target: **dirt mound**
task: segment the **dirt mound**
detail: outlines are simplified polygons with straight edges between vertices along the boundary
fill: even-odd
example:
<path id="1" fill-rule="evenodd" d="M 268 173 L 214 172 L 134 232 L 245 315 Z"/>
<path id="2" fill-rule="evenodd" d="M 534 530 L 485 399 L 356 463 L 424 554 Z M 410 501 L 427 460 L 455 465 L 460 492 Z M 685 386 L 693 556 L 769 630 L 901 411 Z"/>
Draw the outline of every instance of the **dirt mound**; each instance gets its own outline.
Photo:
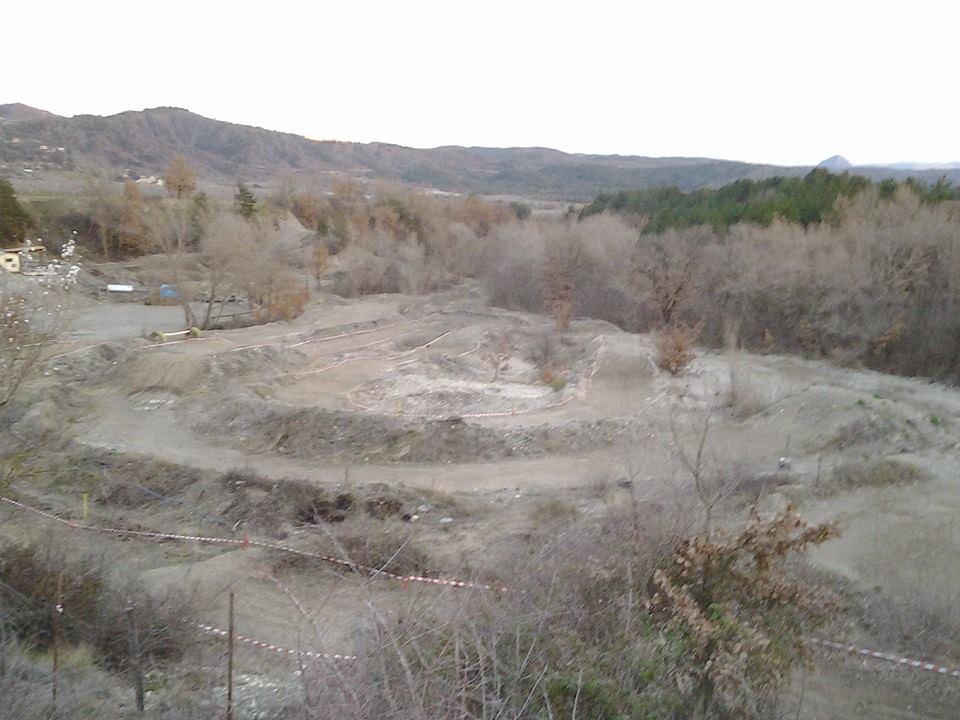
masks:
<path id="1" fill-rule="evenodd" d="M 273 378 L 276 374 L 301 366 L 306 358 L 302 353 L 294 349 L 269 346 L 245 348 L 240 351 L 207 355 L 198 355 L 166 352 L 162 349 L 149 349 L 134 353 L 128 353 L 112 364 L 116 366 L 116 386 L 132 397 L 139 397 L 148 393 L 162 393 L 176 395 L 208 390 L 222 381 L 234 380 L 239 376 L 252 376 L 265 380 Z"/>
<path id="2" fill-rule="evenodd" d="M 258 346 L 230 352 L 213 354 L 209 358 L 209 371 L 213 377 L 233 377 L 246 374 L 270 375 L 302 365 L 307 359 L 305 354 L 295 349 L 276 346 Z"/>
<path id="3" fill-rule="evenodd" d="M 831 388 L 809 391 L 804 395 L 805 405 L 797 412 L 797 420 L 812 431 L 804 448 L 811 452 L 848 452 L 854 449 L 863 452 L 888 452 L 891 448 L 905 450 L 926 446 L 932 441 L 935 427 L 924 421 L 924 417 L 908 406 L 891 404 L 875 400 L 854 399 L 855 395 Z"/>
<path id="4" fill-rule="evenodd" d="M 433 509 L 437 504 L 437 496 L 425 497 L 424 493 L 381 484 L 356 485 L 345 483 L 331 487 L 297 479 L 278 479 L 265 477 L 249 470 L 236 469 L 223 473 L 217 480 L 212 492 L 218 495 L 216 512 L 233 524 L 267 531 L 275 535 L 284 534 L 293 527 L 302 528 L 320 524 L 350 524 L 389 521 L 407 522 L 427 503 Z"/>
<path id="5" fill-rule="evenodd" d="M 118 375 L 119 384 L 130 395 L 143 392 L 160 390 L 179 394 L 203 388 L 208 384 L 208 365 L 205 358 L 191 355 L 175 354 L 152 350 L 137 353 L 120 367 Z"/>
<path id="6" fill-rule="evenodd" d="M 66 381 L 75 381 L 87 383 L 100 381 L 128 357 L 132 349 L 129 345 L 113 342 L 108 342 L 50 358 L 46 364 L 46 369 L 52 374 Z"/>
<path id="7" fill-rule="evenodd" d="M 73 503 L 83 493 L 87 493 L 92 504 L 127 509 L 154 508 L 162 504 L 184 505 L 185 495 L 203 481 L 207 474 L 199 469 L 138 454 L 120 453 L 65 442 L 54 454 L 39 458 L 30 464 L 29 470 L 37 476 L 31 487 L 69 496 Z"/>
<path id="8" fill-rule="evenodd" d="M 385 463 L 401 462 L 424 463 L 468 462 L 539 456 L 551 453 L 574 453 L 627 442 L 648 429 L 648 423 L 642 418 L 569 422 L 559 426 L 542 425 L 529 428 L 494 429 L 468 423 L 457 417 L 439 420 L 409 419 L 323 409 L 295 408 L 246 400 L 235 400 L 225 404 L 195 427 L 198 431 L 247 449 L 285 454 L 300 458 L 324 457 L 340 462 Z"/>

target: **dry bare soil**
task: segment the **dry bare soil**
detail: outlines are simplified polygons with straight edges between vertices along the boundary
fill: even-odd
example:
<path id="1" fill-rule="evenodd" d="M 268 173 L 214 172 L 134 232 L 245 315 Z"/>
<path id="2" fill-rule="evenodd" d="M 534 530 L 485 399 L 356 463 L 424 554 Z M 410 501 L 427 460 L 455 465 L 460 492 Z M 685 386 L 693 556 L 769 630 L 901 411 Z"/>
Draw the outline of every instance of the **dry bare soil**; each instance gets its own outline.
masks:
<path id="1" fill-rule="evenodd" d="M 600 516 L 610 505 L 640 502 L 663 508 L 697 502 L 678 452 L 692 449 L 709 416 L 705 461 L 730 513 L 755 498 L 765 508 L 792 501 L 811 519 L 837 521 L 843 533 L 817 550 L 811 561 L 849 599 L 843 640 L 948 664 L 960 660 L 952 643 L 960 626 L 960 524 L 960 392 L 937 385 L 787 357 L 701 352 L 686 373 L 675 378 L 655 368 L 653 340 L 598 321 L 575 320 L 569 332 L 556 334 L 547 318 L 491 308 L 478 288 L 467 287 L 426 297 L 372 296 L 349 301 L 324 295 L 297 321 L 206 333 L 198 339 L 160 344 L 140 338 L 141 331 L 177 327 L 179 309 L 96 302 L 81 310 L 72 336 L 51 351 L 22 425 L 64 440 L 33 484 L 18 489 L 34 504 L 78 519 L 84 491 L 92 500 L 90 523 L 224 537 L 254 537 L 341 556 L 346 538 L 360 557 L 376 541 L 429 550 L 400 553 L 387 570 L 470 578 L 497 577 L 497 561 L 540 524 L 560 521 L 565 512 Z M 457 590 L 357 578 L 336 568 L 259 548 L 122 539 L 61 529 L 75 544 L 103 545 L 159 592 L 175 588 L 194 593 L 211 624 L 225 623 L 227 591 L 236 592 L 239 632 L 295 647 L 351 652 L 360 605 L 404 603 L 411 593 L 437 592 L 454 601 Z M 801 717 L 952 718 L 959 680 L 823 653 L 817 671 L 796 682 L 806 696 Z M 257 650 L 244 648 L 240 661 L 247 678 L 279 678 L 292 669 Z M 0 532 L 6 537 L 40 536 L 50 528 L 32 515 L 1 509 Z"/>

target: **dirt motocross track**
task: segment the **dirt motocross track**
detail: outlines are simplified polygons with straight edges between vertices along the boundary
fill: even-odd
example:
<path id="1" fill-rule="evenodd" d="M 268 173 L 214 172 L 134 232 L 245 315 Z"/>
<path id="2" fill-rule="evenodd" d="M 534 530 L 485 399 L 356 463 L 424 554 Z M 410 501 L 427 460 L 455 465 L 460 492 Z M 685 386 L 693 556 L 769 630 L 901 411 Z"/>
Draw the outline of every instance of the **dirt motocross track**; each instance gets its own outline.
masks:
<path id="1" fill-rule="evenodd" d="M 70 463 L 99 463 L 124 480 L 117 463 L 130 456 L 158 463 L 170 486 L 154 493 L 174 500 L 94 505 L 99 522 L 220 535 L 250 531 L 294 545 L 314 542 L 296 522 L 278 527 L 258 524 L 257 509 L 273 484 L 292 478 L 345 494 L 372 519 L 385 506 L 434 548 L 445 575 L 479 573 L 496 548 L 506 547 L 530 522 L 530 510 L 546 498 L 562 498 L 589 515 L 612 503 L 693 501 L 677 447 L 694 444 L 707 416 L 711 419 L 705 454 L 711 467 L 736 479 L 737 491 L 770 506 L 790 499 L 811 519 L 838 521 L 843 534 L 816 551 L 814 562 L 889 609 L 890 623 L 870 631 L 855 628 L 851 640 L 908 655 L 919 636 L 913 619 L 920 613 L 933 624 L 959 622 L 960 572 L 954 560 L 960 547 L 960 392 L 927 383 L 785 357 L 700 352 L 688 371 L 676 378 L 656 369 L 652 337 L 629 334 L 601 321 L 575 320 L 569 332 L 556 334 L 548 318 L 491 308 L 477 288 L 463 288 L 430 296 L 322 297 L 295 322 L 205 333 L 201 338 L 157 344 L 110 331 L 145 323 L 176 325 L 177 308 L 159 308 L 147 319 L 141 306 L 96 304 L 81 314 L 78 332 L 46 361 L 44 382 L 25 418 L 36 428 L 75 436 Z M 128 543 L 122 549 L 156 588 L 188 583 L 208 599 L 211 616 L 222 618 L 227 587 L 242 597 L 238 624 L 277 642 L 298 643 L 297 615 L 269 575 L 277 567 L 270 552 Z M 386 597 L 403 590 L 388 583 L 344 583 L 340 574 L 324 571 L 288 573 L 284 579 L 299 597 L 322 598 L 309 609 L 325 618 L 324 650 L 350 650 L 352 609 L 371 591 Z M 910 699 L 880 683 L 885 668 L 857 668 L 850 683 L 874 690 L 847 694 L 821 689 L 821 717 L 950 717 L 947 709 L 914 714 Z M 862 468 L 890 462 L 899 471 L 883 483 L 844 481 Z M 34 499 L 48 509 L 75 513 L 76 498 L 37 491 Z M 245 524 L 227 528 L 221 519 L 238 501 L 240 485 L 251 509 Z M 923 638 L 925 655 L 945 664 L 958 660 L 948 645 Z M 32 521 L 4 511 L 3 534 L 26 532 Z M 223 478 L 237 470 L 260 479 L 229 487 Z"/>

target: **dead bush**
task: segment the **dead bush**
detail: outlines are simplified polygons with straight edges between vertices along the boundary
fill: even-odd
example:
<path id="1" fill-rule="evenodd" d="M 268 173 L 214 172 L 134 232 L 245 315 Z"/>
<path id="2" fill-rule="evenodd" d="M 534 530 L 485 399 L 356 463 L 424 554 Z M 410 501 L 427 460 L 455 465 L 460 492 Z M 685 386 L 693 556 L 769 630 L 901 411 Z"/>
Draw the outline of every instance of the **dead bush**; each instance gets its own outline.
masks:
<path id="1" fill-rule="evenodd" d="M 883 458 L 861 462 L 850 462 L 837 465 L 832 469 L 829 479 L 821 482 L 817 489 L 819 494 L 826 495 L 862 488 L 878 488 L 912 484 L 930 479 L 930 475 L 922 469 L 909 463 L 891 458 Z"/>
<path id="2" fill-rule="evenodd" d="M 61 637 L 65 643 L 92 647 L 101 662 L 113 668 L 122 668 L 129 657 L 129 642 L 126 607 L 135 607 L 142 658 L 151 663 L 174 660 L 182 656 L 195 634 L 192 624 L 193 616 L 189 596 L 180 591 L 162 598 L 152 596 L 136 583 L 119 581 L 110 573 L 111 563 L 104 556 L 67 557 L 65 552 L 49 546 L 10 545 L 5 547 L 0 562 L 0 605 L 18 637 L 24 642 L 41 649 L 48 647 L 52 639 L 52 619 L 55 606 L 61 605 Z"/>
<path id="3" fill-rule="evenodd" d="M 203 472 L 194 468 L 135 454 L 120 454 L 109 451 L 67 445 L 51 457 L 38 460 L 35 464 L 41 479 L 57 490 L 71 493 L 89 492 L 92 500 L 107 505 L 129 508 L 143 507 L 177 498 L 203 478 Z"/>
<path id="4" fill-rule="evenodd" d="M 744 419 L 762 411 L 770 405 L 772 400 L 764 385 L 757 378 L 753 377 L 738 353 L 731 351 L 728 355 L 729 403 L 733 416 L 738 419 Z"/>
<path id="5" fill-rule="evenodd" d="M 402 575 L 425 576 L 438 570 L 426 544 L 412 535 L 412 526 L 395 520 L 387 521 L 368 518 L 358 518 L 355 522 L 345 525 L 338 525 L 312 536 L 302 547 L 309 552 L 341 558 L 357 565 Z M 278 572 L 302 572 L 321 568 L 328 569 L 332 566 L 318 563 L 316 559 L 284 553 L 275 553 L 271 566 Z M 337 571 L 347 573 L 354 572 L 349 566 L 335 566 Z"/>
<path id="6" fill-rule="evenodd" d="M 336 536 L 336 544 L 352 562 L 373 568 L 381 569 L 403 575 L 421 575 L 434 572 L 438 569 L 431 561 L 431 555 L 423 542 L 411 537 L 409 525 L 394 522 L 386 523 L 363 523 L 351 526 L 349 531 Z"/>
<path id="7" fill-rule="evenodd" d="M 0 638 L 0 716 L 6 720 L 50 720 L 52 715 L 51 700 L 51 672 L 52 658 L 49 652 L 42 652 L 11 637 Z M 115 680 L 96 666 L 96 659 L 87 647 L 66 646 L 60 648 L 58 655 L 58 686 L 56 719 L 61 720 L 84 720 L 103 716 L 104 700 Z"/>
<path id="8" fill-rule="evenodd" d="M 232 522 L 241 523 L 248 528 L 260 528 L 276 534 L 286 524 L 315 524 L 319 522 L 339 523 L 344 521 L 354 508 L 356 500 L 350 492 L 333 492 L 321 486 L 302 480 L 268 478 L 248 470 L 231 470 L 219 477 L 219 484 L 230 493 L 229 503 L 222 513 Z"/>
<path id="9" fill-rule="evenodd" d="M 153 459 L 135 458 L 125 458 L 117 466 L 104 472 L 103 480 L 99 488 L 98 499 L 106 504 L 132 508 L 141 507 L 175 498 L 201 479 L 203 473 L 197 469 Z"/>
<path id="10" fill-rule="evenodd" d="M 352 488 L 328 488 L 305 480 L 268 478 L 248 470 L 231 470 L 219 477 L 219 484 L 230 493 L 230 501 L 223 514 L 233 522 L 243 523 L 247 528 L 259 528 L 276 533 L 285 525 L 313 525 L 321 523 L 338 524 L 350 519 L 358 520 L 364 517 L 380 520 L 395 518 L 410 519 L 410 507 L 415 503 L 413 497 L 404 497 L 383 485 Z"/>
<path id="11" fill-rule="evenodd" d="M 592 521 L 574 521 L 574 527 L 532 533 L 527 540 L 513 540 L 508 550 L 490 564 L 509 593 L 477 592 L 456 595 L 456 613 L 452 618 L 441 602 L 407 602 L 388 616 L 375 612 L 360 636 L 359 659 L 355 666 L 364 701 L 362 709 L 319 672 L 306 679 L 316 707 L 310 718 L 342 708 L 354 717 L 399 720 L 414 717 L 510 717 L 526 719 L 570 716 L 575 705 L 578 717 L 688 717 L 675 707 L 678 697 L 670 672 L 674 647 L 658 641 L 644 604 L 651 572 L 675 544 L 675 535 L 663 526 L 670 513 L 648 513 L 643 505 L 634 512 L 618 511 Z"/>
<path id="12" fill-rule="evenodd" d="M 564 388 L 567 384 L 567 380 L 564 376 L 563 370 L 553 361 L 547 361 L 540 369 L 540 379 L 543 384 L 550 386 L 553 390 L 558 392 Z"/>
<path id="13" fill-rule="evenodd" d="M 576 518 L 578 514 L 576 506 L 571 503 L 556 497 L 552 497 L 538 501 L 529 512 L 529 516 L 532 521 L 538 525 L 543 525 L 564 522 L 568 522 Z"/>
<path id="14" fill-rule="evenodd" d="M 679 323 L 675 323 L 662 328 L 657 332 L 656 345 L 656 363 L 659 368 L 667 371 L 673 375 L 678 375 L 696 358 L 692 349 L 702 330 L 702 324 L 690 325 Z"/>
<path id="15" fill-rule="evenodd" d="M 403 503 L 397 498 L 381 495 L 366 499 L 365 504 L 366 513 L 371 517 L 377 519 L 384 519 L 399 516 L 403 509 Z"/>
<path id="16" fill-rule="evenodd" d="M 309 300 L 309 291 L 302 287 L 293 287 L 289 286 L 275 290 L 263 298 L 260 306 L 255 312 L 255 317 L 261 322 L 268 322 L 278 320 L 290 321 L 300 316 L 304 311 Z"/>
<path id="17" fill-rule="evenodd" d="M 331 291 L 343 297 L 353 297 L 359 295 L 402 292 L 400 275 L 394 264 L 361 248 L 350 247 L 338 255 L 338 268 L 331 274 L 332 282 Z"/>
<path id="18" fill-rule="evenodd" d="M 180 304 L 178 297 L 161 296 L 158 290 L 149 294 L 144 300 L 144 305 L 151 306 L 176 306 Z"/>

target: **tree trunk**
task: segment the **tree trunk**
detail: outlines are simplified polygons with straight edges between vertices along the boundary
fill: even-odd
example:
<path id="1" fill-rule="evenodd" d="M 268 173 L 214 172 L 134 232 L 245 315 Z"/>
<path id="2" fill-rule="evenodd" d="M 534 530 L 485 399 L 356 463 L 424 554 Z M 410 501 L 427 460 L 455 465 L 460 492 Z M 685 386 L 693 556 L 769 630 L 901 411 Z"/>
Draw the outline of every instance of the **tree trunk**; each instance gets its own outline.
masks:
<path id="1" fill-rule="evenodd" d="M 180 294 L 181 306 L 184 312 L 186 329 L 189 329 L 196 326 L 196 320 L 189 300 L 178 286 L 178 291 Z"/>
<path id="2" fill-rule="evenodd" d="M 215 302 L 217 287 L 217 283 L 211 283 L 208 294 L 207 305 L 202 325 L 200 326 L 203 331 L 209 329 L 213 307 Z"/>

